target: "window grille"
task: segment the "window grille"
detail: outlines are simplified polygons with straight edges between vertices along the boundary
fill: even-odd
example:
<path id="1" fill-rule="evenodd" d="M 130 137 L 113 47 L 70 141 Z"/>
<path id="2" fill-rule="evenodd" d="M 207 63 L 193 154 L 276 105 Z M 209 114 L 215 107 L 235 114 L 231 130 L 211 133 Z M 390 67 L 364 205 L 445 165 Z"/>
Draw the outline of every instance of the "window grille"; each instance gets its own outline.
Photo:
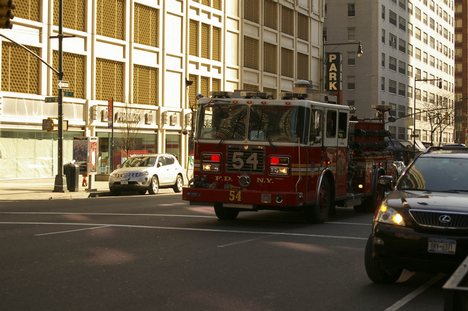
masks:
<path id="1" fill-rule="evenodd" d="M 301 40 L 309 41 L 309 20 L 307 16 L 299 13 L 297 15 L 297 21 L 298 27 L 297 25 L 298 31 L 298 35 L 297 33 L 298 38 L 303 39 Z"/>
<path id="2" fill-rule="evenodd" d="M 209 78 L 207 77 L 201 77 L 200 80 L 200 91 L 202 95 L 206 97 L 210 96 L 209 83 Z"/>
<path id="3" fill-rule="evenodd" d="M 278 26 L 277 22 L 278 18 L 277 3 L 272 1 L 273 0 L 265 0 L 264 3 L 264 26 L 277 30 Z"/>
<path id="4" fill-rule="evenodd" d="M 141 104 L 148 104 L 157 105 L 158 101 L 158 69 L 150 67 L 138 65 L 134 65 L 133 80 L 133 102 Z"/>
<path id="5" fill-rule="evenodd" d="M 134 14 L 134 41 L 138 43 L 151 46 L 156 47 L 158 46 L 159 22 L 159 12 L 157 9 L 153 8 L 137 3 L 135 3 Z"/>
<path id="6" fill-rule="evenodd" d="M 41 70 L 40 61 L 35 57 L 22 48 L 12 43 L 3 41 L 2 44 L 2 62 L 1 91 L 14 92 L 33 94 L 39 94 L 40 87 L 39 82 Z M 40 51 L 39 48 L 27 46 L 30 50 L 39 55 Z"/>
<path id="7" fill-rule="evenodd" d="M 201 33 L 201 57 L 204 58 L 209 59 L 210 57 L 210 25 L 203 23 L 202 22 Z"/>
<path id="8" fill-rule="evenodd" d="M 301 79 L 308 80 L 309 76 L 308 70 L 309 68 L 309 59 L 308 55 L 300 53 L 297 53 L 297 79 Z"/>
<path id="9" fill-rule="evenodd" d="M 62 0 L 63 2 L 62 11 L 63 9 L 63 27 L 69 28 L 82 31 L 86 30 L 86 0 Z M 59 21 L 59 0 L 54 0 L 54 25 L 58 25 Z"/>
<path id="10" fill-rule="evenodd" d="M 197 101 L 196 102 L 196 97 L 198 93 L 198 76 L 194 75 L 189 75 L 189 80 L 192 81 L 192 85 L 189 88 L 189 106 L 191 107 L 195 105 L 196 105 Z"/>
<path id="11" fill-rule="evenodd" d="M 96 7 L 97 12 L 96 21 L 96 31 L 98 35 L 110 37 L 117 39 L 124 39 L 125 35 L 124 31 L 125 29 L 125 0 L 97 0 Z"/>
<path id="12" fill-rule="evenodd" d="M 258 91 L 259 89 L 257 85 L 248 84 L 244 83 L 243 86 L 243 90 L 250 91 Z"/>
<path id="13" fill-rule="evenodd" d="M 282 25 L 281 30 L 282 32 L 292 36 L 294 35 L 294 11 L 284 6 L 282 6 Z"/>
<path id="14" fill-rule="evenodd" d="M 247 0 L 249 1 L 244 1 L 244 18 L 247 20 L 257 23 L 259 23 L 259 11 L 260 13 L 259 6 L 259 0 Z"/>
<path id="15" fill-rule="evenodd" d="M 41 9 L 42 7 L 42 1 L 38 0 L 21 0 L 21 4 L 19 5 L 16 1 L 16 6 L 13 14 L 17 17 L 27 19 L 34 21 L 41 21 L 40 16 Z"/>
<path id="16" fill-rule="evenodd" d="M 248 37 L 244 37 L 244 66 L 250 68 L 259 70 L 259 59 L 258 52 L 259 48 L 258 44 L 259 44 L 257 39 L 252 38 Z"/>
<path id="17" fill-rule="evenodd" d="M 220 61 L 221 59 L 221 29 L 216 27 L 213 27 L 212 30 L 212 58 L 213 60 Z"/>
<path id="18" fill-rule="evenodd" d="M 199 45 L 198 36 L 198 22 L 194 21 L 195 20 L 190 20 L 190 25 L 189 50 L 190 55 L 195 56 L 199 56 L 199 51 L 198 43 Z"/>
<path id="19" fill-rule="evenodd" d="M 218 10 L 222 10 L 222 4 L 221 0 L 212 0 L 212 7 Z"/>
<path id="20" fill-rule="evenodd" d="M 221 81 L 218 79 L 212 79 L 212 86 L 211 91 L 213 92 L 220 91 L 221 89 Z"/>
<path id="21" fill-rule="evenodd" d="M 69 83 L 69 91 L 73 91 L 73 97 L 78 98 L 86 98 L 85 89 L 86 57 L 82 55 L 75 54 L 64 52 L 62 61 L 63 67 L 63 79 Z M 55 73 L 53 76 L 53 88 L 52 86 L 53 95 L 56 96 L 58 95 L 58 78 Z M 58 51 L 54 51 L 53 56 L 53 67 L 58 69 Z"/>
<path id="22" fill-rule="evenodd" d="M 98 58 L 96 61 L 96 100 L 107 100 L 109 97 L 113 97 L 115 101 L 124 102 L 124 85 L 123 81 L 124 73 L 124 63 L 103 59 Z"/>
<path id="23" fill-rule="evenodd" d="M 272 44 L 264 42 L 264 71 L 276 74 L 277 72 L 277 46 Z"/>
<path id="24" fill-rule="evenodd" d="M 293 75 L 294 64 L 293 59 L 293 51 L 285 48 L 281 48 L 281 74 L 284 76 L 291 77 L 292 79 Z"/>

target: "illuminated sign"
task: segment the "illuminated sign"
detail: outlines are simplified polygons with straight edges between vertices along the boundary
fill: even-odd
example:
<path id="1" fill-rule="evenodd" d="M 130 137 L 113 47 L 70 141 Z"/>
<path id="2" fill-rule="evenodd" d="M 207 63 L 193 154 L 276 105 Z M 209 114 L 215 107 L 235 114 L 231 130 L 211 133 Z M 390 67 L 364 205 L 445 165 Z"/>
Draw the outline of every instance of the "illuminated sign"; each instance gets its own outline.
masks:
<path id="1" fill-rule="evenodd" d="M 342 78 L 341 74 L 342 70 L 341 53 L 326 53 L 326 70 L 327 76 L 325 82 L 325 89 L 331 92 L 339 94 L 341 90 L 342 82 Z"/>

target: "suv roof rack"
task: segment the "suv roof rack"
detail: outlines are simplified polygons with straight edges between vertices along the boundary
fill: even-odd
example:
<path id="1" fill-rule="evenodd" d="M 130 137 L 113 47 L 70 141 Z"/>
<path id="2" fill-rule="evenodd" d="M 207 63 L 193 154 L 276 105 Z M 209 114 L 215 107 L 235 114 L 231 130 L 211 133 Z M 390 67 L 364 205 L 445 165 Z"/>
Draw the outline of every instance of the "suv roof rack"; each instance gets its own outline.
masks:
<path id="1" fill-rule="evenodd" d="M 427 149 L 425 153 L 428 153 L 436 151 L 451 151 L 449 150 L 456 151 L 461 151 L 468 152 L 468 148 L 463 144 L 445 144 L 447 145 L 439 146 L 431 146 Z"/>

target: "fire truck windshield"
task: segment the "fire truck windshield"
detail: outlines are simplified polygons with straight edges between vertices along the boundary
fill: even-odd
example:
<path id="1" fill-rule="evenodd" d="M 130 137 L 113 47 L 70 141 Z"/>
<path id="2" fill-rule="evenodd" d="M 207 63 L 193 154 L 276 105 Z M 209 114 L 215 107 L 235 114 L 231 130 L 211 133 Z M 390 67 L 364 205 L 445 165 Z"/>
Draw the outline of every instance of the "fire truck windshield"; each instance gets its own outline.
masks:
<path id="1" fill-rule="evenodd" d="M 220 103 L 216 102 L 200 106 L 198 139 L 227 140 L 243 140 L 247 139 L 253 141 L 280 142 L 291 142 L 289 143 L 305 142 L 309 117 L 310 115 L 309 110 L 304 107 L 296 106 L 274 105 L 255 105 Z"/>

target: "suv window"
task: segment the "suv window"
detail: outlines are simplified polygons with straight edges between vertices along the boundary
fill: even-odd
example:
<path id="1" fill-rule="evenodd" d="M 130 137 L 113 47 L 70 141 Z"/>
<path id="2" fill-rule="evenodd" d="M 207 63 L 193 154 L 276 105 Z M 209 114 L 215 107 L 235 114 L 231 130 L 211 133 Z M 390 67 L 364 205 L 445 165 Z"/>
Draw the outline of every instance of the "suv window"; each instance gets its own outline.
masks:
<path id="1" fill-rule="evenodd" d="M 435 191 L 468 191 L 468 158 L 457 158 L 452 156 L 448 157 L 438 156 L 433 157 L 429 156 L 422 156 L 417 158 L 401 178 L 397 187 L 400 190 L 412 190 Z"/>
<path id="2" fill-rule="evenodd" d="M 166 165 L 170 165 L 175 163 L 173 162 L 175 162 L 173 157 L 169 156 L 167 156 L 165 157 Z"/>

